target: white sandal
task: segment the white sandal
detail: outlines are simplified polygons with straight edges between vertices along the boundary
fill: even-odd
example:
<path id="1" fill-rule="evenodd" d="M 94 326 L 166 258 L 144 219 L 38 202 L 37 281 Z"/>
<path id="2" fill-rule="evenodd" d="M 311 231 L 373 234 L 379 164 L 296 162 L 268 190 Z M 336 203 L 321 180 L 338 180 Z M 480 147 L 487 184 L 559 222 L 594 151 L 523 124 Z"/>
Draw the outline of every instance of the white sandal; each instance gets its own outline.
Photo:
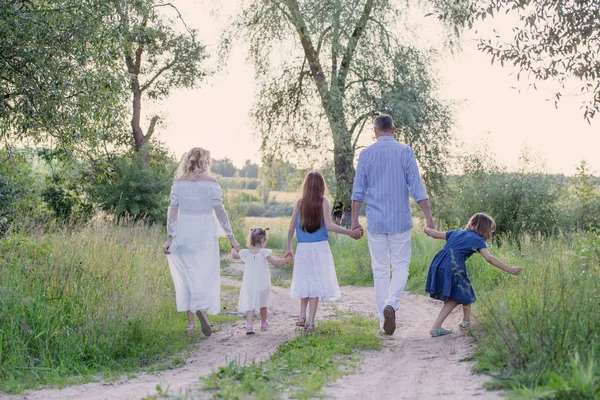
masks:
<path id="1" fill-rule="evenodd" d="M 188 324 L 187 329 L 186 327 L 186 332 L 191 333 L 195 331 L 196 327 L 196 325 L 194 324 Z"/>

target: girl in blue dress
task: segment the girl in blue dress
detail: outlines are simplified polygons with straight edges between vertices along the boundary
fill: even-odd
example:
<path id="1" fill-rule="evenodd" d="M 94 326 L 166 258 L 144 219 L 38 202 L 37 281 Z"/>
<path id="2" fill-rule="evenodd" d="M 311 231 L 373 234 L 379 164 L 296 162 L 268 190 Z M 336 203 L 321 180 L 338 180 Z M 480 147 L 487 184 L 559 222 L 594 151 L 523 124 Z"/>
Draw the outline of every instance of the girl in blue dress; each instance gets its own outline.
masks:
<path id="1" fill-rule="evenodd" d="M 461 304 L 463 305 L 463 322 L 458 326 L 463 329 L 470 327 L 470 320 L 471 304 L 476 301 L 476 297 L 466 271 L 466 261 L 473 253 L 478 252 L 485 258 L 488 263 L 514 275 L 518 275 L 522 269 L 516 266 L 510 267 L 491 255 L 487 248 L 486 241 L 491 239 L 492 235 L 496 228 L 494 220 L 489 215 L 478 213 L 472 216 L 464 230 L 457 229 L 446 232 L 441 232 L 426 227 L 424 231 L 429 236 L 436 239 L 443 239 L 447 241 L 443 249 L 436 254 L 430 266 L 427 279 L 426 290 L 432 298 L 444 301 L 444 305 L 430 331 L 431 337 L 438 337 L 452 333 L 452 330 L 442 328 L 442 324 L 454 308 Z"/>

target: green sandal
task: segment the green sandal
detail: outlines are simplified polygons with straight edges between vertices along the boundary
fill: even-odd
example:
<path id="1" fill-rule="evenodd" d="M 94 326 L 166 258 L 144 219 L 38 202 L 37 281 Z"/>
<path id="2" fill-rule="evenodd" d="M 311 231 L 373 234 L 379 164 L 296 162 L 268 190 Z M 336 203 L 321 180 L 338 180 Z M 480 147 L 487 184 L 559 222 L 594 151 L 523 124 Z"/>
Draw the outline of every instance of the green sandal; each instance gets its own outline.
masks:
<path id="1" fill-rule="evenodd" d="M 470 328 L 471 322 L 469 321 L 462 321 L 458 326 L 459 328 L 464 330 Z"/>
<path id="2" fill-rule="evenodd" d="M 430 328 L 430 333 L 431 337 L 438 337 L 451 334 L 454 331 L 442 328 L 432 328 L 431 330 Z"/>

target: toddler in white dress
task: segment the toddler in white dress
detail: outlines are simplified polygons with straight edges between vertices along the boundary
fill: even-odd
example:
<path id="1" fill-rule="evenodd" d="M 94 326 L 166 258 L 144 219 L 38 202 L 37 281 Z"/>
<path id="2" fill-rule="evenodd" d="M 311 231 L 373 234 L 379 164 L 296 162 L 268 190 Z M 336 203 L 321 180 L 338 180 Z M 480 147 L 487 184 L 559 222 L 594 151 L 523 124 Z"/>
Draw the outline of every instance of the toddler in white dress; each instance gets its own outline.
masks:
<path id="1" fill-rule="evenodd" d="M 291 262 L 291 256 L 281 259 L 277 259 L 271 256 L 272 251 L 265 248 L 267 240 L 267 229 L 257 228 L 252 228 L 249 235 L 247 245 L 249 249 L 244 249 L 239 252 L 232 248 L 232 255 L 234 259 L 242 259 L 245 263 L 244 271 L 238 306 L 239 312 L 246 314 L 247 319 L 246 334 L 254 334 L 253 319 L 255 310 L 260 310 L 261 322 L 261 331 L 268 330 L 267 309 L 271 302 L 271 285 L 270 272 L 268 262 L 275 266 L 280 266 Z"/>

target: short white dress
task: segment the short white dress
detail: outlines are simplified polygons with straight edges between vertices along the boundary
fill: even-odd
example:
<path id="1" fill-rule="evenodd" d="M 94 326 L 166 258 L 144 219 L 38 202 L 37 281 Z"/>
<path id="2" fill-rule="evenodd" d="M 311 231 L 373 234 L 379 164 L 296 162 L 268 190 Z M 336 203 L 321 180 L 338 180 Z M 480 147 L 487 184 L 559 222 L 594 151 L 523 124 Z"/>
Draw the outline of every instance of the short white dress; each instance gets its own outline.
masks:
<path id="1" fill-rule="evenodd" d="M 333 258 L 328 241 L 328 234 L 324 224 L 315 233 L 308 233 L 302 230 L 300 224 L 300 217 L 298 216 L 296 224 L 296 232 L 298 241 L 294 258 L 294 265 L 290 293 L 292 298 L 318 298 L 322 301 L 333 301 L 341 298 L 341 291 L 338 282 Z"/>
<path id="2" fill-rule="evenodd" d="M 217 183 L 210 181 L 176 181 L 171 187 L 171 203 L 169 208 L 167 228 L 168 234 L 174 237 L 167 259 L 175 288 L 177 310 L 181 312 L 188 311 L 206 310 L 210 314 L 218 314 L 221 308 L 220 303 L 220 258 L 218 236 L 231 236 L 232 232 L 228 217 L 222 202 L 222 190 Z"/>
<path id="3" fill-rule="evenodd" d="M 238 312 L 243 313 L 251 311 L 259 310 L 264 307 L 269 307 L 271 304 L 271 277 L 267 257 L 271 255 L 272 251 L 268 249 L 261 249 L 258 253 L 254 254 L 247 249 L 240 250 L 239 256 L 245 263 L 243 278 L 238 304 Z"/>

